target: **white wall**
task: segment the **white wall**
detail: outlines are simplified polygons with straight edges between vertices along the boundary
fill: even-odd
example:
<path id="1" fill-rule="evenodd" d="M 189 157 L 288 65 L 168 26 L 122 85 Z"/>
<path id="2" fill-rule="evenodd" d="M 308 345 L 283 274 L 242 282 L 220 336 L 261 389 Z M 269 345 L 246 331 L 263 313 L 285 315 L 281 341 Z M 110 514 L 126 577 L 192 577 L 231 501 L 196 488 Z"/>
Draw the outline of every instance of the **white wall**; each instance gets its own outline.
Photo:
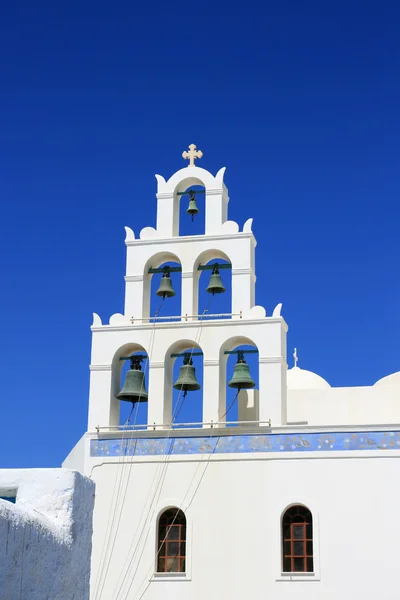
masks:
<path id="1" fill-rule="evenodd" d="M 27 470 L 0 470 L 0 496 L 13 489 L 17 489 L 17 500 L 15 505 L 0 499 L 0 600 L 89 600 L 89 585 L 94 487 L 93 482 L 78 473 L 61 469 L 31 469 Z"/>
<path id="2" fill-rule="evenodd" d="M 317 457 L 311 453 L 286 456 L 270 455 L 266 458 L 254 455 L 209 458 L 196 456 L 156 461 L 151 457 L 118 467 L 114 464 L 103 464 L 92 470 L 97 490 L 93 544 L 92 600 L 99 571 L 99 567 L 118 469 L 122 477 L 121 494 L 126 493 L 122 511 L 115 522 L 116 543 L 106 561 L 101 563 L 100 570 L 107 578 L 101 594 L 96 599 L 138 600 L 145 589 L 143 600 L 220 600 L 225 597 L 234 600 L 272 598 L 276 600 L 307 600 L 311 598 L 329 600 L 357 598 L 395 600 L 399 598 L 398 573 L 400 522 L 396 519 L 399 489 L 400 452 L 381 452 L 379 457 L 373 452 L 361 455 L 342 452 Z M 316 574 L 312 576 L 282 577 L 280 563 L 280 520 L 282 512 L 291 503 L 303 503 L 311 509 L 314 521 L 314 550 Z M 154 577 L 156 519 L 160 510 L 171 505 L 185 508 L 188 525 L 188 577 L 170 575 Z"/>
<path id="3" fill-rule="evenodd" d="M 306 421 L 310 425 L 345 425 L 400 424 L 400 387 L 394 386 L 382 388 L 373 386 L 369 387 L 330 388 L 319 390 L 288 390 L 287 396 L 288 408 L 288 422 Z"/>

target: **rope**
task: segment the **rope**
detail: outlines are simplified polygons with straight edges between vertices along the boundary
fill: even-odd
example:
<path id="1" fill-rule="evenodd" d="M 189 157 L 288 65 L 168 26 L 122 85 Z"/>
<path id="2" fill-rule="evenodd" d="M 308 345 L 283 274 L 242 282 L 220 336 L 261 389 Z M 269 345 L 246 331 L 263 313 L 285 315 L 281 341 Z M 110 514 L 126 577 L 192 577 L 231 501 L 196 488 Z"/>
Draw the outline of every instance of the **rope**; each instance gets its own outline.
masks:
<path id="1" fill-rule="evenodd" d="M 224 419 L 231 409 L 236 401 L 238 397 L 240 390 L 240 388 L 238 388 L 238 390 L 234 398 L 226 411 L 220 418 L 219 423 Z"/>
<path id="2" fill-rule="evenodd" d="M 170 526 L 171 528 L 178 515 L 180 510 L 182 510 L 185 503 L 186 498 L 188 495 L 193 482 L 195 479 L 198 471 L 203 461 L 205 456 L 207 461 L 205 467 L 192 496 L 190 501 L 187 506 L 188 509 L 193 502 L 193 501 L 202 481 L 216 447 L 216 445 L 213 450 L 207 455 L 202 456 L 197 466 L 194 474 L 191 480 L 186 493 L 182 501 Z M 148 580 L 154 563 L 153 560 L 150 566 L 138 589 L 138 591 L 132 599 L 135 600 L 144 582 Z M 167 532 L 159 546 L 154 560 L 157 561 L 162 546 L 165 542 L 167 538 Z M 226 412 L 217 423 L 217 425 L 221 423 L 221 421 L 233 405 L 237 398 L 240 390 L 239 388 L 238 391 L 233 401 Z M 137 599 L 137 600 L 141 600 L 152 582 L 149 580 L 145 588 Z M 134 577 L 132 577 L 132 580 L 127 593 L 129 593 L 133 583 Z M 211 439 L 213 433 L 212 431 L 208 439 Z M 135 572 L 136 575 L 137 568 Z M 125 598 L 127 598 L 126 594 Z"/>
<path id="3" fill-rule="evenodd" d="M 187 393 L 187 391 L 184 392 L 182 401 L 181 405 L 178 410 L 180 396 L 182 392 L 182 387 L 181 389 L 176 403 L 175 412 L 177 409 L 177 415 L 174 414 L 171 423 L 171 427 L 178 417 L 183 407 L 184 403 Z M 208 312 L 210 306 L 213 299 L 214 295 L 212 295 L 207 305 L 199 319 L 200 322 L 203 323 L 202 317 L 204 317 L 205 313 Z M 199 331 L 199 337 L 195 340 L 195 344 L 199 345 L 202 329 L 200 324 Z M 190 359 L 191 361 L 195 348 L 193 347 L 190 354 Z"/>
<path id="4" fill-rule="evenodd" d="M 119 599 L 134 560 L 138 550 L 145 527 L 150 515 L 154 509 L 154 505 L 158 491 L 157 502 L 162 489 L 162 485 L 165 478 L 168 466 L 168 460 L 172 450 L 172 443 L 167 454 L 165 454 L 165 460 L 159 463 L 151 485 L 151 490 L 155 479 L 158 474 L 158 470 L 161 469 L 161 474 L 155 490 L 153 498 L 151 502 L 142 528 L 135 547 L 127 565 L 128 558 L 134 545 L 137 532 L 139 528 L 146 506 L 150 493 L 148 494 L 145 505 L 140 518 L 138 527 L 135 533 L 135 536 L 128 551 L 122 571 L 126 570 L 121 582 L 118 580 L 114 593 L 118 589 L 115 600 Z M 172 434 L 172 426 L 179 414 L 183 406 L 186 395 L 185 393 L 180 407 L 179 402 L 183 389 L 181 388 L 172 417 L 170 430 L 165 440 L 167 444 Z M 201 336 L 203 319 L 202 318 L 209 309 L 213 298 L 213 294 L 199 319 L 200 323 L 196 337 L 195 342 L 190 354 L 190 359 L 192 358 L 195 348 L 194 346 L 199 344 Z M 131 577 L 131 582 L 125 595 L 125 599 L 130 590 L 138 568 L 140 563 L 140 559 L 143 553 L 144 544 L 135 570 Z M 178 410 L 177 414 L 174 413 Z"/>
<path id="5" fill-rule="evenodd" d="M 108 552 L 118 508 L 120 497 L 124 471 L 124 465 L 126 464 L 125 457 L 123 452 L 124 442 L 132 439 L 138 414 L 139 402 L 137 402 L 136 407 L 132 432 L 129 440 L 124 437 L 130 432 L 124 429 L 122 433 L 120 447 L 120 454 L 117 467 L 116 479 L 114 484 L 112 502 L 107 524 L 106 533 L 104 540 L 101 558 L 99 564 L 99 575 L 94 593 L 94 600 L 101 600 L 114 546 L 119 527 L 123 507 L 129 480 L 129 475 L 126 484 L 121 507 L 119 513 L 117 524 L 111 544 L 111 550 Z M 156 322 L 154 318 L 154 324 L 151 333 L 149 350 L 145 364 L 144 371 L 148 369 L 152 353 L 155 336 Z M 163 305 L 165 297 L 164 296 L 154 316 L 157 317 Z M 135 406 L 133 403 L 132 408 L 125 425 L 130 421 Z M 144 377 L 142 383 L 141 393 L 144 383 Z M 107 560 L 107 565 L 105 569 L 103 568 Z M 115 495 L 116 489 L 118 494 Z"/>

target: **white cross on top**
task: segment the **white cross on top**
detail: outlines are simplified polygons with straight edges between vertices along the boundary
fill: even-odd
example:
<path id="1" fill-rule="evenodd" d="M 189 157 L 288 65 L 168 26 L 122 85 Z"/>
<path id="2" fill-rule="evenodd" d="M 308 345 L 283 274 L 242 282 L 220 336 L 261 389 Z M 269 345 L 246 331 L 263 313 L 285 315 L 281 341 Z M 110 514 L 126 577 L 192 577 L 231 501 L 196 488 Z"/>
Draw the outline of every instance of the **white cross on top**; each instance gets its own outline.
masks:
<path id="1" fill-rule="evenodd" d="M 195 166 L 194 162 L 196 158 L 202 158 L 203 154 L 201 150 L 197 150 L 197 146 L 194 144 L 190 144 L 189 147 L 189 151 L 184 151 L 181 156 L 185 159 L 189 159 L 189 166 Z"/>

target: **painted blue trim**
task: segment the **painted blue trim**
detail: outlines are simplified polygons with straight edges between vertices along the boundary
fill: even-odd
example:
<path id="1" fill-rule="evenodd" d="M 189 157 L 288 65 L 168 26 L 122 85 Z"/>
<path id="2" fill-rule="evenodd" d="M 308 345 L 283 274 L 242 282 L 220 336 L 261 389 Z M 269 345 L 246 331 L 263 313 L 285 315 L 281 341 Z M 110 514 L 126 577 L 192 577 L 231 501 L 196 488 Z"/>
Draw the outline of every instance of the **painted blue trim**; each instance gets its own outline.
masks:
<path id="1" fill-rule="evenodd" d="M 0 496 L 0 499 L 3 500 L 10 502 L 15 504 L 16 502 L 16 497 L 14 496 L 8 497 L 10 496 Z"/>
<path id="2" fill-rule="evenodd" d="M 385 431 L 373 432 L 360 432 L 320 433 L 288 434 L 260 434 L 223 436 L 209 437 L 191 437 L 115 439 L 90 440 L 90 455 L 94 457 L 129 456 L 186 455 L 207 454 L 212 453 L 216 454 L 290 452 L 323 452 L 346 451 L 375 450 L 400 450 L 400 431 Z"/>

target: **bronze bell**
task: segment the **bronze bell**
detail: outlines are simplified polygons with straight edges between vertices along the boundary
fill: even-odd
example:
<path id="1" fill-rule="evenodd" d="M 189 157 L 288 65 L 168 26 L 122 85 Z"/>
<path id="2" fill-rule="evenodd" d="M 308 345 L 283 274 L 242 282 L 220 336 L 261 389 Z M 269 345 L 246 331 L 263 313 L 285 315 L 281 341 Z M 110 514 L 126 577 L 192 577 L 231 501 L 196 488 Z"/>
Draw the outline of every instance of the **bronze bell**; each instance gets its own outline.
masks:
<path id="1" fill-rule="evenodd" d="M 156 293 L 157 296 L 160 296 L 164 298 L 172 297 L 176 294 L 174 290 L 173 291 L 172 283 L 169 270 L 166 270 L 164 273 L 160 283 L 160 285 Z"/>
<path id="2" fill-rule="evenodd" d="M 142 372 L 140 364 L 144 357 L 134 356 L 131 359 L 131 365 L 130 370 L 127 371 L 123 387 L 117 396 L 117 399 L 134 403 L 137 402 L 148 402 L 148 396 L 145 385 L 144 373 Z"/>
<path id="3" fill-rule="evenodd" d="M 210 279 L 209 285 L 206 289 L 207 292 L 213 294 L 211 295 L 222 293 L 226 291 L 226 289 L 223 284 L 219 272 L 218 266 L 217 262 L 214 266 Z"/>
<path id="4" fill-rule="evenodd" d="M 191 215 L 192 219 L 192 222 L 194 219 L 194 215 L 198 214 L 200 212 L 199 211 L 196 200 L 194 191 L 190 191 L 189 194 L 189 204 L 187 209 L 186 212 Z"/>
<path id="5" fill-rule="evenodd" d="M 176 381 L 173 386 L 176 389 L 184 391 L 184 395 L 186 395 L 188 391 L 196 391 L 200 389 L 201 385 L 197 382 L 195 374 L 195 369 L 193 366 L 193 362 L 191 358 L 190 353 L 184 353 L 184 362 L 180 369 L 179 375 Z"/>
<path id="6" fill-rule="evenodd" d="M 248 389 L 256 387 L 255 381 L 251 377 L 249 367 L 244 359 L 243 351 L 238 351 L 238 359 L 235 365 L 232 379 L 229 381 L 228 386 L 232 388 L 241 389 Z"/>

